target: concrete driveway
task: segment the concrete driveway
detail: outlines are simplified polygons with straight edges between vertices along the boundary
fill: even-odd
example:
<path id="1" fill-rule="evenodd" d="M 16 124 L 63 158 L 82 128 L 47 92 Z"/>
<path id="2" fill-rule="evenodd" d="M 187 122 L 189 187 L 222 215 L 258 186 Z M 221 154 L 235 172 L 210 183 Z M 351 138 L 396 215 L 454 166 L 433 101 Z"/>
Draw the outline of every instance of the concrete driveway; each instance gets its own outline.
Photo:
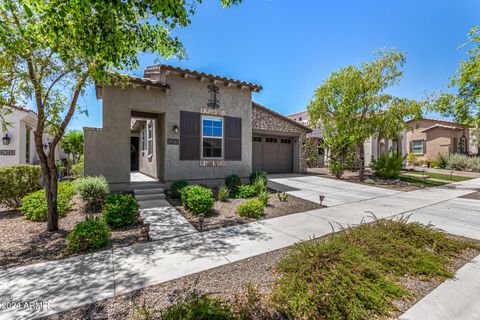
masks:
<path id="1" fill-rule="evenodd" d="M 270 174 L 268 178 L 269 187 L 309 201 L 319 203 L 319 195 L 326 195 L 323 204 L 329 207 L 392 195 L 402 192 L 371 186 L 320 177 L 319 176 L 292 174 Z"/>

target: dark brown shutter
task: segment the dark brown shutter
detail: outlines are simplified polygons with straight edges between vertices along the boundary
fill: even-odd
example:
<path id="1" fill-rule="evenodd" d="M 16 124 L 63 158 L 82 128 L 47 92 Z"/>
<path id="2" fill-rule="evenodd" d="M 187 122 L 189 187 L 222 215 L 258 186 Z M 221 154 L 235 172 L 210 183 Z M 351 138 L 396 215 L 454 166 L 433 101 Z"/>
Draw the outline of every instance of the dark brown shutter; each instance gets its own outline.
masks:
<path id="1" fill-rule="evenodd" d="M 225 155 L 224 159 L 231 161 L 240 161 L 242 158 L 242 150 L 241 146 L 242 142 L 242 133 L 241 118 L 235 117 L 229 117 L 224 117 L 225 145 Z"/>
<path id="2" fill-rule="evenodd" d="M 180 160 L 200 160 L 200 141 L 201 137 L 200 134 L 200 113 L 183 111 L 180 111 Z"/>
<path id="3" fill-rule="evenodd" d="M 409 152 L 412 153 L 413 153 L 413 141 L 410 141 L 409 146 Z"/>
<path id="4" fill-rule="evenodd" d="M 423 142 L 423 154 L 426 154 L 427 152 L 427 143 L 425 139 Z"/>

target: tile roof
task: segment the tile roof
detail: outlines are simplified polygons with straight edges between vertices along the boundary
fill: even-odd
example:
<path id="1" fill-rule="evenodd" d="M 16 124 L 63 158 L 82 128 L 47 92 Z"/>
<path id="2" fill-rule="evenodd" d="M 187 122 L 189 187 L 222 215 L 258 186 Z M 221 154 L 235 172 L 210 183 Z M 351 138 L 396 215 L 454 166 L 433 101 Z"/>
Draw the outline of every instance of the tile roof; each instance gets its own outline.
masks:
<path id="1" fill-rule="evenodd" d="M 463 130 L 463 128 L 462 127 L 454 126 L 445 125 L 439 124 L 435 124 L 435 125 L 422 129 L 421 132 L 426 132 L 435 129 L 439 128 L 453 130 Z"/>
<path id="2" fill-rule="evenodd" d="M 244 81 L 234 79 L 217 75 L 206 73 L 185 68 L 177 67 L 169 65 L 162 64 L 146 67 L 144 73 L 144 78 L 148 75 L 161 73 L 159 72 L 164 71 L 174 72 L 180 74 L 188 74 L 200 78 L 207 78 L 212 80 L 216 80 L 226 83 L 224 84 L 230 83 L 234 84 L 240 87 L 246 87 L 250 90 L 254 92 L 258 92 L 262 90 L 261 86 L 256 84 Z"/>
<path id="3" fill-rule="evenodd" d="M 20 106 L 12 105 L 8 105 L 5 107 L 7 107 L 20 111 L 34 114 L 34 115 L 38 116 L 38 114 L 34 111 L 30 109 Z"/>

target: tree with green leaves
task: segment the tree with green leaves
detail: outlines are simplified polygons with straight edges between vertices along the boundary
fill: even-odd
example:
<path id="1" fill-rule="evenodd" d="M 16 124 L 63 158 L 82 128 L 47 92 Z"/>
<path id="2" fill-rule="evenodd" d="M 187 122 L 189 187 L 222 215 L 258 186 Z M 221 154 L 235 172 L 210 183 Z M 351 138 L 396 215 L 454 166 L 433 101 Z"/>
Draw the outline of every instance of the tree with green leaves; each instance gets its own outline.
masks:
<path id="1" fill-rule="evenodd" d="M 377 55 L 377 59 L 357 66 L 349 66 L 332 73 L 315 91 L 314 96 L 308 107 L 311 125 L 316 126 L 321 124 L 325 148 L 329 149 L 331 155 L 329 164 L 338 178 L 344 170 L 344 162 L 351 157 L 351 150 L 356 150 L 356 155 L 359 171 L 359 177 L 363 182 L 364 176 L 364 142 L 372 136 L 380 136 L 387 139 L 397 138 L 400 132 L 407 127 L 404 121 L 407 117 L 419 117 L 423 111 L 420 103 L 409 99 L 396 97 L 385 92 L 388 88 L 398 84 L 403 74 L 402 68 L 406 61 L 404 53 L 393 50 L 380 50 Z"/>
<path id="2" fill-rule="evenodd" d="M 83 154 L 84 140 L 84 135 L 83 131 L 77 130 L 72 130 L 63 135 L 63 136 L 60 141 L 60 145 L 65 152 L 66 153 L 73 156 L 73 157 L 78 156 Z"/>
<path id="3" fill-rule="evenodd" d="M 450 82 L 449 88 L 456 89 L 457 93 L 444 93 L 437 97 L 432 105 L 432 109 L 439 112 L 445 117 L 453 117 L 455 121 L 469 127 L 473 128 L 472 132 L 477 145 L 480 145 L 480 31 L 478 26 L 472 29 L 468 35 L 468 42 L 462 47 L 467 48 L 468 59 L 461 61 L 459 69 Z"/>
<path id="4" fill-rule="evenodd" d="M 165 58 L 184 55 L 184 49 L 180 41 L 171 35 L 171 31 L 178 26 L 188 26 L 197 6 L 203 0 L 193 0 L 188 2 L 181 0 L 130 0 L 116 1 L 94 0 L 3 0 L 0 4 L 0 122 L 4 123 L 5 105 L 32 102 L 38 113 L 38 122 L 34 137 L 35 144 L 42 170 L 48 209 L 47 230 L 53 231 L 58 229 L 56 168 L 53 151 L 63 136 L 72 117 L 78 107 L 78 100 L 87 86 L 93 82 L 110 84 L 120 78 L 111 76 L 113 71 L 128 71 L 139 67 L 138 53 L 153 52 Z M 242 0 L 220 0 L 225 7 L 238 3 Z M 49 133 L 52 137 L 51 141 L 43 141 L 43 133 Z M 49 144 L 48 152 L 43 149 L 44 142 Z"/>

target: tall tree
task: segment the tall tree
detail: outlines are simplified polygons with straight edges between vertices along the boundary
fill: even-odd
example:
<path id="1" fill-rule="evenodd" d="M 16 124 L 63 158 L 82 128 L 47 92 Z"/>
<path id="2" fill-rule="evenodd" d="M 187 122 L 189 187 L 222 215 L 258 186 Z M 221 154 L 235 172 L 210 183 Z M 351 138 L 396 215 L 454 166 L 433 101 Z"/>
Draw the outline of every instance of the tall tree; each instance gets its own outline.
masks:
<path id="1" fill-rule="evenodd" d="M 60 145 L 65 152 L 70 155 L 70 153 L 73 157 L 76 155 L 82 155 L 83 153 L 84 141 L 84 135 L 83 131 L 77 130 L 71 130 L 64 134 L 60 141 Z"/>
<path id="2" fill-rule="evenodd" d="M 49 144 L 48 150 L 55 150 L 76 110 L 79 97 L 84 91 L 87 85 L 94 82 L 109 83 L 113 81 L 110 70 L 130 70 L 139 67 L 138 53 L 153 52 L 163 57 L 180 56 L 184 55 L 184 49 L 178 39 L 171 36 L 171 30 L 178 26 L 187 26 L 197 6 L 203 0 L 121 0 L 2 0 L 0 4 L 0 122 L 4 122 L 3 113 L 5 105 L 32 101 L 38 112 L 38 122 L 34 137 L 35 144 L 42 170 L 48 208 L 47 230 L 53 231 L 58 229 L 56 171 L 53 152 L 45 152 L 42 139 L 44 132 L 50 133 L 53 137 Z M 220 0 L 224 6 L 229 6 L 242 0 Z"/>
<path id="3" fill-rule="evenodd" d="M 468 35 L 468 40 L 463 47 L 467 49 L 467 59 L 461 61 L 459 68 L 449 84 L 449 88 L 456 89 L 457 93 L 444 93 L 439 96 L 433 105 L 433 109 L 439 112 L 445 117 L 453 117 L 455 121 L 473 128 L 473 134 L 478 145 L 480 142 L 480 32 L 479 27 L 473 27 Z"/>
<path id="4" fill-rule="evenodd" d="M 404 122 L 406 117 L 418 117 L 421 113 L 421 104 L 404 98 L 399 98 L 387 93 L 386 90 L 392 86 L 398 84 L 403 74 L 402 68 L 406 61 L 404 53 L 393 50 L 380 50 L 377 55 L 377 59 L 357 66 L 349 66 L 331 74 L 316 90 L 313 98 L 308 107 L 311 125 L 315 126 L 320 123 L 323 129 L 324 146 L 330 150 L 333 169 L 337 170 L 349 155 L 349 150 L 356 149 L 357 155 L 360 181 L 364 179 L 364 143 L 368 138 L 377 135 L 387 138 L 396 138 L 401 131 L 407 126 Z"/>

